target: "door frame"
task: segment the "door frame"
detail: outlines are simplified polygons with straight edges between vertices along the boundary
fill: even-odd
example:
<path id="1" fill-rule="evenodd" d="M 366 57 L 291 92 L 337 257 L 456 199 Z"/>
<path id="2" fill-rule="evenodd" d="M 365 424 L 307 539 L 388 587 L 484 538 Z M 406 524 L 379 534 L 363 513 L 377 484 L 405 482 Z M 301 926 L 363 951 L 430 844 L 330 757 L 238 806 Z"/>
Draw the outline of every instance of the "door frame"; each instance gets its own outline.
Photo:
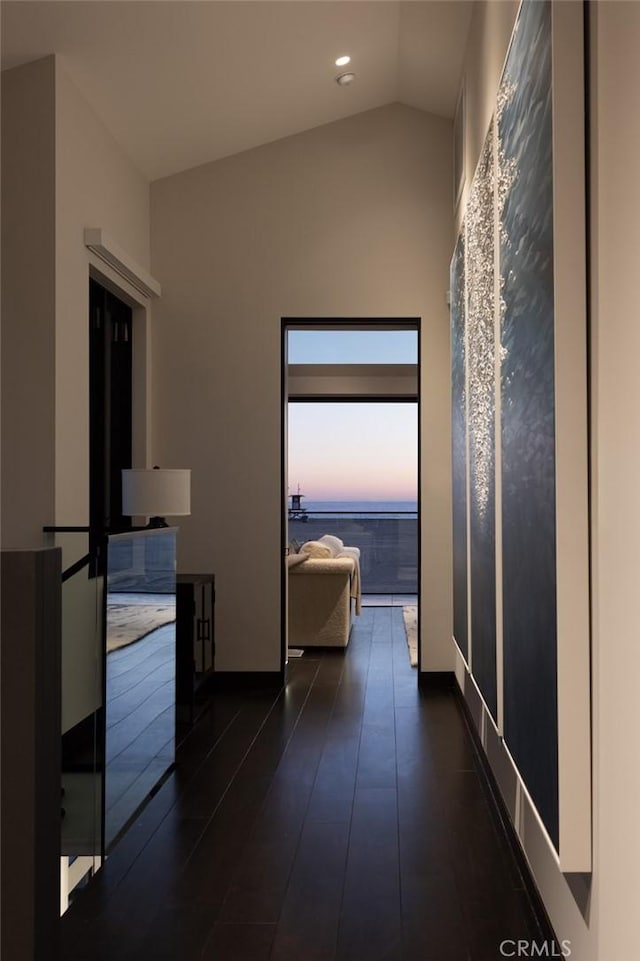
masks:
<path id="1" fill-rule="evenodd" d="M 281 575 L 280 605 L 281 643 L 280 674 L 286 685 L 288 606 L 288 577 L 286 559 L 288 548 L 287 473 L 288 448 L 287 439 L 288 426 L 287 413 L 289 399 L 287 379 L 288 368 L 287 337 L 289 330 L 321 330 L 332 331 L 360 330 L 365 331 L 386 330 L 390 331 L 415 330 L 417 334 L 417 405 L 418 409 L 417 470 L 417 635 L 418 660 L 416 681 L 419 685 L 422 667 L 421 621 L 420 617 L 422 576 L 422 525 L 421 521 L 422 475 L 421 439 L 422 435 L 421 382 L 421 353 L 422 317 L 386 317 L 382 318 L 346 317 L 320 318 L 316 317 L 281 317 L 281 347 L 280 352 L 281 386 L 280 451 L 281 475 L 281 541 L 280 545 Z M 345 396 L 336 396 L 326 400 L 333 402 L 345 401 Z M 355 397 L 348 400 L 366 402 L 367 397 Z M 377 397 L 370 400 L 386 400 L 393 403 L 394 398 Z"/>

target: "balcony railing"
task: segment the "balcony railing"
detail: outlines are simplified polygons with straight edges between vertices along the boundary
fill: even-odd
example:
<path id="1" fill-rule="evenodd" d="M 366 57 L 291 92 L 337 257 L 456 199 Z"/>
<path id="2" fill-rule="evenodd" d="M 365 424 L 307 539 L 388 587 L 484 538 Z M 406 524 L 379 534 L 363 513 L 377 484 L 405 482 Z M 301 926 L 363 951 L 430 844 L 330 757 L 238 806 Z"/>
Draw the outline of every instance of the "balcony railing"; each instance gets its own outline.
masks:
<path id="1" fill-rule="evenodd" d="M 418 594 L 418 519 L 416 512 L 346 512 L 314 511 L 310 510 L 301 516 L 289 516 L 288 525 L 289 540 L 296 540 L 300 545 L 306 541 L 315 540 L 325 534 L 337 535 L 346 545 L 360 547 L 362 591 L 366 594 Z"/>

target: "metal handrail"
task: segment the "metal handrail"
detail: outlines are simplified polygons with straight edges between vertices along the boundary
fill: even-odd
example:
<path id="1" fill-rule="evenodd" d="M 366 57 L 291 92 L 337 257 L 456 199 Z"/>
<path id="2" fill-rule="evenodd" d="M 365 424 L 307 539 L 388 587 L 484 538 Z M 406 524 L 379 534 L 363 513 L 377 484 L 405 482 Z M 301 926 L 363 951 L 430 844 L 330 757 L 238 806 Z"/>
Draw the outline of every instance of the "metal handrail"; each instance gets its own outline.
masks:
<path id="1" fill-rule="evenodd" d="M 308 514 L 321 515 L 329 515 L 333 516 L 338 515 L 352 516 L 373 515 L 404 515 L 417 516 L 418 511 L 403 511 L 397 510 L 375 511 L 361 510 L 363 511 L 343 511 L 335 510 L 331 511 L 317 510 L 311 508 L 298 509 Z"/>
<path id="2" fill-rule="evenodd" d="M 96 561 L 99 553 L 99 547 L 94 546 L 90 551 L 61 572 L 61 581 L 64 583 L 69 580 L 86 567 Z M 91 527 L 84 525 L 45 525 L 42 529 L 44 533 L 51 533 L 55 534 L 66 533 L 80 533 L 91 534 Z"/>

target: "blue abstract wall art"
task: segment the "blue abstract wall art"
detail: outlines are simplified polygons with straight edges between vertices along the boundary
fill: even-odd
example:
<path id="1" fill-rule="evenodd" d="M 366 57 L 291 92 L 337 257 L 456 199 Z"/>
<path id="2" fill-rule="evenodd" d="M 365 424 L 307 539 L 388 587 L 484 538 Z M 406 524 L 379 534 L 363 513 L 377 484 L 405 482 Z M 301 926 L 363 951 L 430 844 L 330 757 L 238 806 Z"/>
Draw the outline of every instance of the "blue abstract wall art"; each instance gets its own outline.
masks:
<path id="1" fill-rule="evenodd" d="M 495 500 L 495 258 L 494 225 L 495 183 L 493 156 L 493 123 L 486 139 L 471 190 L 466 215 L 467 357 L 470 493 L 469 503 L 470 543 L 472 670 L 485 701 L 495 719 L 497 714 L 496 639 Z"/>
<path id="2" fill-rule="evenodd" d="M 452 425 L 454 589 L 454 634 L 492 717 L 501 724 L 505 741 L 555 847 L 559 846 L 556 551 L 553 174 L 551 7 L 549 0 L 523 0 L 497 95 L 496 110 L 476 169 L 451 267 Z M 496 492 L 502 512 L 496 517 Z M 496 588 L 503 604 L 497 610 Z"/>
<path id="3" fill-rule="evenodd" d="M 551 3 L 538 1 L 523 3 L 506 64 L 498 99 L 498 165 L 501 188 L 499 203 L 501 318 L 501 413 L 504 721 L 504 737 L 554 843 L 558 844 L 558 779 L 555 460 L 554 312 Z"/>
<path id="4" fill-rule="evenodd" d="M 453 636 L 464 657 L 468 661 L 468 622 L 467 529 L 467 426 L 466 403 L 466 358 L 465 265 L 464 228 L 457 241 L 450 272 L 451 308 L 452 417 L 452 506 L 453 528 Z"/>

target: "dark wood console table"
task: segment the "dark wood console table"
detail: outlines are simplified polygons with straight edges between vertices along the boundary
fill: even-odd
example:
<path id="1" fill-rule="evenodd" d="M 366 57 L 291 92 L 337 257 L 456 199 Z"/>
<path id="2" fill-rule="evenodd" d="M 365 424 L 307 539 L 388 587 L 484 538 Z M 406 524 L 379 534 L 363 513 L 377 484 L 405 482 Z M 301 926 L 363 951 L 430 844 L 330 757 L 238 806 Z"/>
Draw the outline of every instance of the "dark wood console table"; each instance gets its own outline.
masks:
<path id="1" fill-rule="evenodd" d="M 178 574 L 176 586 L 176 730 L 177 736 L 189 728 L 208 705 L 213 688 L 213 676 L 215 668 L 215 624 L 214 619 L 215 597 L 215 574 Z"/>

